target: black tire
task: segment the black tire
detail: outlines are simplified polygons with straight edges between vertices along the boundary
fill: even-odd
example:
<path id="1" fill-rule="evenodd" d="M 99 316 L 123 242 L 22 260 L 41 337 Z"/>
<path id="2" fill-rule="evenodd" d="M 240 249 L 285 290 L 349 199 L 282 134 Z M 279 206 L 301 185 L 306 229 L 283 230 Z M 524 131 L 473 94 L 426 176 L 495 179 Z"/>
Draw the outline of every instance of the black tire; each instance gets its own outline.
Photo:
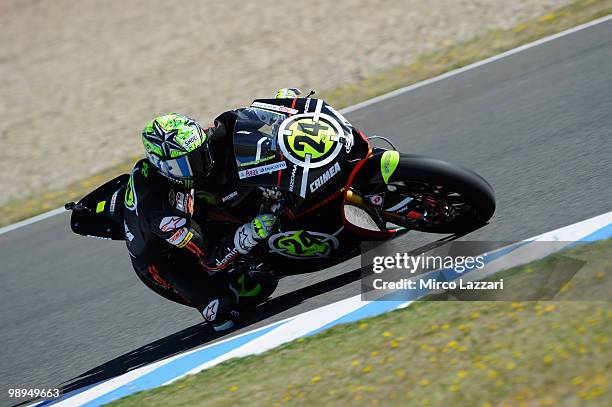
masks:
<path id="1" fill-rule="evenodd" d="M 385 193 L 385 202 L 399 202 L 405 196 L 433 197 L 437 202 L 445 205 L 453 215 L 443 217 L 429 216 L 416 220 L 383 211 L 375 207 L 369 207 L 373 211 L 380 214 L 379 223 L 387 222 L 423 232 L 445 234 L 462 234 L 481 227 L 487 223 L 495 211 L 495 200 L 493 188 L 480 175 L 459 165 L 434 158 L 400 153 L 398 165 L 385 184 L 380 171 L 381 153 L 367 161 L 362 172 L 370 176 L 358 177 L 353 184 L 353 188 L 362 196 Z"/>
<path id="2" fill-rule="evenodd" d="M 463 212 L 452 221 L 440 224 L 428 224 L 424 223 L 411 229 L 431 233 L 462 233 L 476 229 L 486 224 L 495 212 L 495 198 L 493 189 L 490 184 L 479 175 L 473 171 L 453 163 L 434 158 L 404 154 L 400 154 L 400 160 L 398 166 L 390 178 L 388 183 L 392 184 L 395 181 L 422 182 L 432 185 L 440 186 L 449 191 L 459 194 L 468 206 L 467 210 Z"/>

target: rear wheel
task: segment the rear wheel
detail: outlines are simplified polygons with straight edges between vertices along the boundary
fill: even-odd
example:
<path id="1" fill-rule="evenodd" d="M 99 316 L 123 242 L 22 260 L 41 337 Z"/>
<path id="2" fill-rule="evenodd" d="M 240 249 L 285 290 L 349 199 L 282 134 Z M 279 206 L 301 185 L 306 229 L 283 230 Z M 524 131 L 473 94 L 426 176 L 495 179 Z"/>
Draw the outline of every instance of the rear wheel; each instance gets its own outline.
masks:
<path id="1" fill-rule="evenodd" d="M 390 229 L 389 224 L 402 226 L 414 230 L 431 233 L 461 233 L 476 229 L 486 224 L 495 211 L 495 201 L 493 189 L 482 177 L 470 170 L 442 160 L 426 157 L 401 154 L 397 167 L 385 184 L 379 175 L 370 178 L 365 184 L 357 185 L 358 193 L 364 197 L 363 201 L 368 207 L 368 213 L 375 216 L 375 220 L 381 229 Z"/>

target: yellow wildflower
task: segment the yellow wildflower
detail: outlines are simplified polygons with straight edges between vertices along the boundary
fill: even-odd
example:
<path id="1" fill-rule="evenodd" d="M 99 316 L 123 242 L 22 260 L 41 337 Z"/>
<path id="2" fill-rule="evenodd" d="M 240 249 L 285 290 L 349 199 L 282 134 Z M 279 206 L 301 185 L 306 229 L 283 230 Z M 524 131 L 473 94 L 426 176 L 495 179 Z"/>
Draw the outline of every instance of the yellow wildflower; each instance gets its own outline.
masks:
<path id="1" fill-rule="evenodd" d="M 549 13 L 549 14 L 544 15 L 538 18 L 538 21 L 542 22 L 546 22 L 554 20 L 556 17 L 553 13 Z"/>
<path id="2" fill-rule="evenodd" d="M 577 376 L 572 379 L 572 384 L 577 385 L 579 385 L 583 383 L 584 381 L 583 377 L 579 376 Z"/>

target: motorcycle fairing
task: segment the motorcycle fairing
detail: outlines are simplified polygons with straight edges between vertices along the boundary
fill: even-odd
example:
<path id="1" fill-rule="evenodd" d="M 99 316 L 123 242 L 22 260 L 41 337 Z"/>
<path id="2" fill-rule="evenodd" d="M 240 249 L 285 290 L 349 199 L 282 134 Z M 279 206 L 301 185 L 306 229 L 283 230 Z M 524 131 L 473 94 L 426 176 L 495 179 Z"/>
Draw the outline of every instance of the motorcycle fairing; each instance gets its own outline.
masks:
<path id="1" fill-rule="evenodd" d="M 114 240 L 125 240 L 125 236 L 123 224 L 123 212 L 125 189 L 130 176 L 129 174 L 124 174 L 99 187 L 77 202 L 76 208 L 72 211 L 71 218 L 71 228 L 74 233 L 82 235 Z"/>
<path id="2" fill-rule="evenodd" d="M 274 187 L 294 193 L 305 199 L 324 191 L 342 171 L 342 166 L 354 144 L 352 126 L 341 114 L 320 99 L 300 98 L 302 99 L 258 99 L 249 107 L 239 111 L 234 131 L 234 146 L 240 181 L 241 185 L 252 185 Z"/>

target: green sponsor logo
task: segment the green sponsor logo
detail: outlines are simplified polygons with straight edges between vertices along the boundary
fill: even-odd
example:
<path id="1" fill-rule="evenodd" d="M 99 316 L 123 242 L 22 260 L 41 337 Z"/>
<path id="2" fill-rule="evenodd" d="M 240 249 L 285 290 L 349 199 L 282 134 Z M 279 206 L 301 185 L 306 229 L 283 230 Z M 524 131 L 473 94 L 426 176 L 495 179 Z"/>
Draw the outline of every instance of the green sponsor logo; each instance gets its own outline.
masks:
<path id="1" fill-rule="evenodd" d="M 285 232 L 272 236 L 269 240 L 269 245 L 272 252 L 288 257 L 297 258 L 317 258 L 326 257 L 330 254 L 332 250 L 338 247 L 338 241 L 334 236 L 318 232 L 302 230 Z"/>
<path id="2" fill-rule="evenodd" d="M 398 165 L 399 161 L 399 152 L 395 151 L 385 151 L 381 157 L 381 174 L 385 183 L 388 184 L 390 177 L 396 169 Z"/>
<path id="3" fill-rule="evenodd" d="M 105 207 L 106 201 L 99 201 L 96 208 L 96 213 L 99 213 L 104 211 Z"/>
<path id="4" fill-rule="evenodd" d="M 130 210 L 134 210 L 136 206 L 135 192 L 133 184 L 133 172 L 129 179 L 126 189 L 124 203 L 126 208 Z"/>
<path id="5" fill-rule="evenodd" d="M 277 157 L 275 155 L 271 155 L 273 156 L 270 156 L 256 160 L 251 161 L 242 163 L 239 164 L 239 167 L 242 167 L 255 165 L 272 160 L 273 159 Z"/>
<path id="6" fill-rule="evenodd" d="M 148 177 L 149 165 L 147 162 L 143 162 L 141 172 L 144 177 Z"/>

